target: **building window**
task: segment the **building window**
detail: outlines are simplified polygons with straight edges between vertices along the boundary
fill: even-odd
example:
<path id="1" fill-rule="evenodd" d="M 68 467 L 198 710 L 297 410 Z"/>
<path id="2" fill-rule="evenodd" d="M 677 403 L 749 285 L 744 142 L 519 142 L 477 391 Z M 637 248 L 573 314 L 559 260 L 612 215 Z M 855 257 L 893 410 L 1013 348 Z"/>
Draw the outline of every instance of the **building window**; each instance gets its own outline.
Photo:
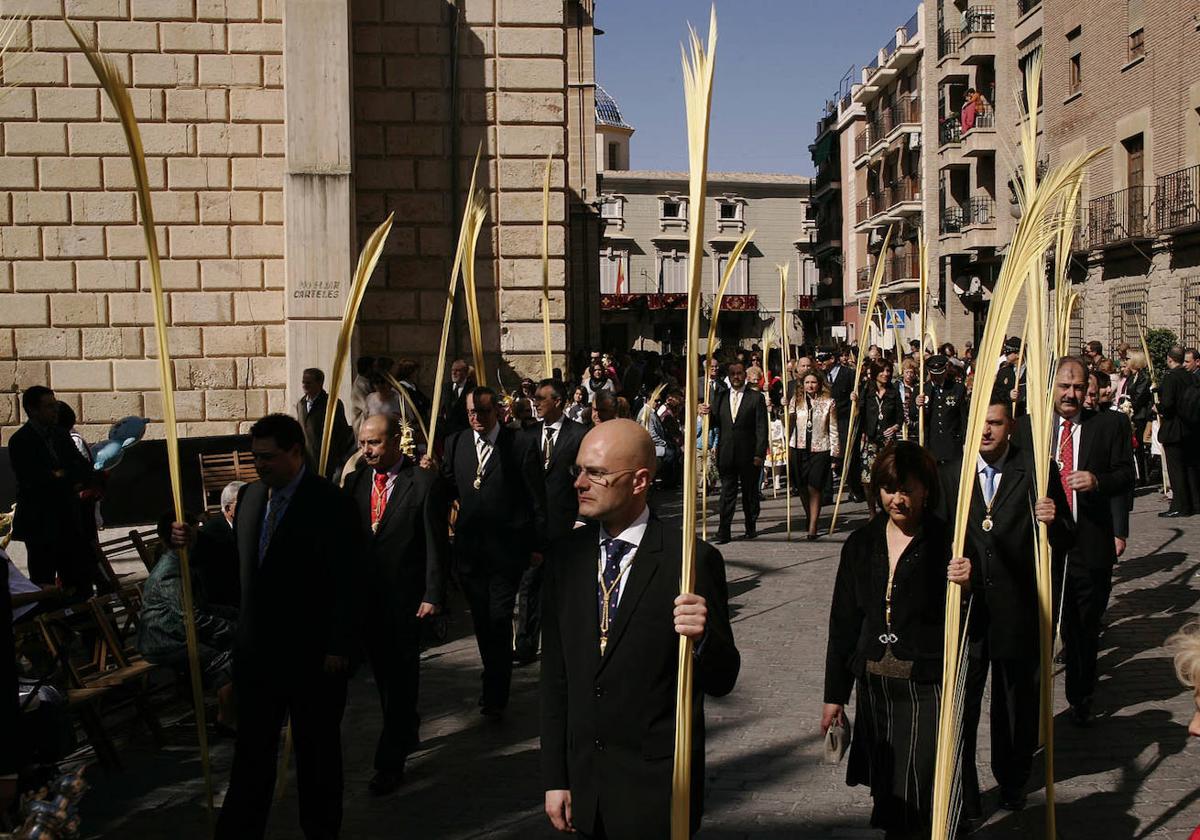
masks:
<path id="1" fill-rule="evenodd" d="M 749 258 L 744 253 L 738 260 L 734 267 L 730 280 L 725 292 L 726 295 L 749 295 Z M 716 274 L 714 280 L 714 293 L 719 286 L 721 278 L 724 274 L 729 258 L 729 254 L 716 254 Z"/>
<path id="2" fill-rule="evenodd" d="M 680 250 L 660 251 L 657 257 L 658 265 L 658 278 L 659 292 L 664 294 L 679 293 L 688 293 L 687 252 Z"/>
<path id="3" fill-rule="evenodd" d="M 660 211 L 659 217 L 660 227 L 664 230 L 671 227 L 686 229 L 687 225 L 687 200 L 681 197 L 668 195 L 660 197 L 659 203 Z"/>
<path id="4" fill-rule="evenodd" d="M 1128 54 L 1128 60 L 1131 61 L 1143 57 L 1145 53 L 1143 0 L 1127 0 Z"/>
<path id="5" fill-rule="evenodd" d="M 607 168 L 610 170 L 618 170 L 622 169 L 620 158 L 620 145 L 615 142 L 608 142 L 608 164 Z"/>
<path id="6" fill-rule="evenodd" d="M 1022 98 L 1026 89 L 1026 80 L 1034 61 L 1041 57 L 1042 49 L 1039 44 L 1038 46 L 1020 58 L 1019 64 L 1022 78 L 1021 87 Z M 1044 72 L 1039 75 L 1037 95 L 1037 108 L 1041 109 L 1043 105 L 1043 94 Z"/>
<path id="7" fill-rule="evenodd" d="M 1068 91 L 1069 95 L 1073 95 L 1081 90 L 1082 78 L 1081 43 L 1081 27 L 1077 27 L 1067 34 L 1068 49 L 1070 53 L 1069 76 L 1069 86 Z"/>
<path id="8" fill-rule="evenodd" d="M 601 294 L 629 294 L 628 251 L 607 248 L 600 252 L 600 288 Z"/>
<path id="9" fill-rule="evenodd" d="M 739 202 L 730 200 L 718 200 L 718 219 L 723 222 L 742 221 L 742 209 L 743 205 Z"/>
<path id="10" fill-rule="evenodd" d="M 1111 304 L 1111 321 L 1110 346 L 1114 347 L 1123 342 L 1135 347 L 1140 345 L 1140 324 L 1144 324 L 1148 299 L 1148 289 L 1146 285 L 1136 284 L 1117 289 L 1112 293 Z"/>
<path id="11" fill-rule="evenodd" d="M 625 199 L 621 196 L 610 195 L 601 197 L 601 217 L 606 220 L 623 220 L 623 207 Z"/>

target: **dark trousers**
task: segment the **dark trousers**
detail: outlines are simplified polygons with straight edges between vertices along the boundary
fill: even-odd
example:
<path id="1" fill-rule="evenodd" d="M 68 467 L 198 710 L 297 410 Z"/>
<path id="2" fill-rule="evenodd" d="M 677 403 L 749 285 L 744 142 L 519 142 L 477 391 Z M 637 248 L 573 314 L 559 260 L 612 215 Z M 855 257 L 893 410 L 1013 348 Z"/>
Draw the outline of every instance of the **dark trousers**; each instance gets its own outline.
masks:
<path id="1" fill-rule="evenodd" d="M 383 723 L 374 758 L 375 771 L 402 772 L 407 756 L 418 747 L 420 718 L 418 711 L 420 647 L 420 627 L 415 604 L 407 615 L 396 616 L 393 623 L 380 622 L 369 628 L 367 652 L 379 695 L 383 714 Z"/>
<path id="2" fill-rule="evenodd" d="M 1099 638 L 1102 617 L 1107 607 L 1112 585 L 1112 567 L 1096 568 L 1086 567 L 1075 555 L 1068 555 L 1062 608 L 1061 629 L 1066 676 L 1065 686 L 1067 701 L 1073 706 L 1089 703 L 1095 689 Z"/>
<path id="3" fill-rule="evenodd" d="M 343 775 L 340 727 L 346 701 L 347 677 L 315 672 L 300 678 L 290 674 L 276 682 L 262 674 L 249 677 L 240 668 L 236 674 L 238 713 L 238 729 L 230 785 L 216 827 L 216 839 L 241 840 L 264 837 L 276 779 L 281 726 L 290 713 L 296 767 L 301 828 L 307 840 L 325 840 L 339 837 L 343 807 Z"/>
<path id="4" fill-rule="evenodd" d="M 481 706 L 501 710 L 507 706 L 512 673 L 513 611 L 522 571 L 505 569 L 496 571 L 474 570 L 460 574 L 460 583 L 472 615 L 474 631 L 483 667 Z"/>
<path id="5" fill-rule="evenodd" d="M 750 461 L 745 464 L 737 465 L 731 468 L 719 468 L 721 486 L 720 499 L 719 534 L 729 536 L 740 490 L 744 518 L 747 532 L 754 530 L 760 509 L 760 501 L 759 480 L 762 468 Z"/>
<path id="6" fill-rule="evenodd" d="M 93 548 L 81 538 L 70 536 L 63 539 L 49 540 L 29 540 L 25 542 L 30 581 L 39 585 L 54 585 L 59 578 L 65 588 L 74 590 L 78 596 L 85 598 L 92 594 L 97 562 Z"/>
<path id="7" fill-rule="evenodd" d="M 1200 475 L 1188 446 L 1184 443 L 1163 445 L 1164 458 L 1170 481 L 1172 493 L 1172 502 L 1171 509 L 1185 515 L 1189 515 L 1200 512 Z"/>
<path id="8" fill-rule="evenodd" d="M 521 577 L 517 594 L 517 622 L 514 648 L 518 656 L 525 658 L 535 657 L 539 651 L 541 616 L 541 594 L 544 569 L 542 563 L 525 570 Z"/>
<path id="9" fill-rule="evenodd" d="M 1039 663 L 1037 659 L 1001 659 L 988 661 L 986 649 L 982 656 L 971 655 L 968 660 L 963 718 L 963 749 L 962 766 L 964 815 L 968 817 L 982 816 L 982 810 L 976 757 L 977 735 L 984 692 L 990 666 L 992 683 L 990 720 L 992 761 L 992 772 L 1003 794 L 1016 795 L 1023 793 L 1031 772 L 1033 756 L 1037 746 L 1039 733 Z"/>

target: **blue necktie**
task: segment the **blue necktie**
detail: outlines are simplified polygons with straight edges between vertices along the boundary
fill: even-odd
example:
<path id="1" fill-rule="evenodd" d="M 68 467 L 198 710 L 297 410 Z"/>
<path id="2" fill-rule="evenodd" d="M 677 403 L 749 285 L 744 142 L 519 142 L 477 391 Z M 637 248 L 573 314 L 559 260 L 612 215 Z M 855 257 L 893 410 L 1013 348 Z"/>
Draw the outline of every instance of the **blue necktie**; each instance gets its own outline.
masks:
<path id="1" fill-rule="evenodd" d="M 995 479 L 997 472 L 995 468 L 991 465 L 984 466 L 984 485 L 983 492 L 985 504 L 990 505 L 995 493 Z"/>
<path id="2" fill-rule="evenodd" d="M 270 544 L 286 506 L 288 497 L 281 493 L 273 493 L 268 501 L 268 511 L 260 533 L 258 558 L 260 567 L 264 560 Z"/>
<path id="3" fill-rule="evenodd" d="M 611 538 L 604 541 L 603 545 L 605 552 L 605 565 L 601 577 L 602 585 L 598 590 L 598 607 L 600 618 L 600 637 L 602 654 L 606 645 L 610 629 L 615 619 L 619 599 L 620 589 L 619 581 L 621 561 L 633 544 L 620 539 Z"/>

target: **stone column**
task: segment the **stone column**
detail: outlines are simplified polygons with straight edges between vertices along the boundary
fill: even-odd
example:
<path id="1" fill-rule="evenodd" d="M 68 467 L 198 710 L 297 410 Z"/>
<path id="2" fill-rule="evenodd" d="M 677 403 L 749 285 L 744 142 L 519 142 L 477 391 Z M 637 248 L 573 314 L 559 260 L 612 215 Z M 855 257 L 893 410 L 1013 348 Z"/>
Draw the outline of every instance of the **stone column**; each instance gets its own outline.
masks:
<path id="1" fill-rule="evenodd" d="M 286 328 L 289 412 L 299 398 L 301 371 L 308 367 L 320 367 L 329 379 L 341 320 L 354 266 L 351 118 L 351 47 L 349 3 L 345 0 L 306 0 L 286 4 L 284 17 L 287 167 L 285 184 Z M 349 412 L 350 370 L 346 370 L 339 394 Z"/>

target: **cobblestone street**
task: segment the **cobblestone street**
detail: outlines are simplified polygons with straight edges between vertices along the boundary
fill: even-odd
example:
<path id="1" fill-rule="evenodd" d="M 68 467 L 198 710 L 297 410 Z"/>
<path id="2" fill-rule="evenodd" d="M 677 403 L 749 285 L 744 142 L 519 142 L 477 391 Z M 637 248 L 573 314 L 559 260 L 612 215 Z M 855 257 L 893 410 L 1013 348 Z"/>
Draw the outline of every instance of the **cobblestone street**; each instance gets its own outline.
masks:
<path id="1" fill-rule="evenodd" d="M 843 768 L 822 764 L 819 729 L 827 612 L 842 534 L 813 543 L 802 541 L 802 518 L 795 527 L 796 542 L 786 543 L 781 524 L 783 501 L 766 501 L 762 522 L 766 527 L 757 541 L 726 546 L 735 632 L 744 662 L 735 693 L 707 704 L 709 742 L 704 838 L 847 838 L 880 836 L 867 827 L 870 803 L 866 788 L 846 788 Z M 1068 723 L 1059 678 L 1056 726 L 1059 828 L 1062 838 L 1185 838 L 1200 821 L 1199 744 L 1189 744 L 1185 725 L 1192 712 L 1192 698 L 1176 681 L 1161 642 L 1194 614 L 1200 591 L 1196 571 L 1200 540 L 1189 532 L 1154 516 L 1163 506 L 1156 492 L 1138 499 L 1128 551 L 1119 565 L 1102 645 L 1101 675 L 1094 726 L 1083 731 Z M 496 725 L 477 715 L 478 660 L 467 617 L 459 610 L 450 626 L 450 640 L 428 652 L 422 671 L 423 748 L 410 761 L 407 783 L 396 795 L 378 800 L 366 794 L 379 715 L 373 687 L 364 671 L 354 682 L 344 726 L 347 783 L 345 837 L 536 838 L 555 836 L 542 813 L 537 753 L 537 665 L 517 670 L 509 716 Z M 127 772 L 107 779 L 98 771 L 85 805 L 85 828 L 101 836 L 181 840 L 204 837 L 203 789 L 187 723 L 173 729 L 175 746 L 153 753 L 138 743 L 126 751 Z M 1045 800 L 1039 788 L 1019 815 L 999 811 L 976 838 L 1041 837 Z M 299 838 L 293 774 L 288 794 L 272 815 L 271 837 Z M 997 795 L 990 774 L 986 710 L 978 750 L 986 804 L 994 806 Z M 227 740 L 213 745 L 217 791 L 225 785 L 233 745 Z M 851 505 L 846 526 L 862 523 L 863 505 Z"/>

